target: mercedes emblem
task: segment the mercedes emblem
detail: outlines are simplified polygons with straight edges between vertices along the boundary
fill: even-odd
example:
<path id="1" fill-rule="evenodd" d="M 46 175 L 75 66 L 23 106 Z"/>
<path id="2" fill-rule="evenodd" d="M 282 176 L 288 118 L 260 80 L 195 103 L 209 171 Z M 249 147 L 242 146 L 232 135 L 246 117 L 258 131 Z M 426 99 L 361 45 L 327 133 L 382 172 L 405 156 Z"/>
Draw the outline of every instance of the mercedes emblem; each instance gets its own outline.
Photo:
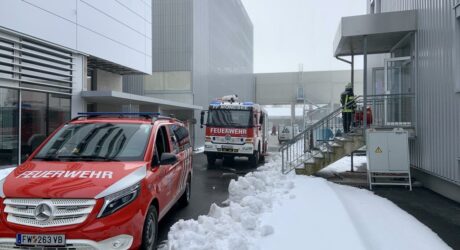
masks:
<path id="1" fill-rule="evenodd" d="M 42 202 L 44 203 L 41 203 L 36 207 L 34 211 L 34 215 L 37 221 L 48 221 L 52 219 L 53 218 L 54 210 L 54 206 L 46 202 Z"/>

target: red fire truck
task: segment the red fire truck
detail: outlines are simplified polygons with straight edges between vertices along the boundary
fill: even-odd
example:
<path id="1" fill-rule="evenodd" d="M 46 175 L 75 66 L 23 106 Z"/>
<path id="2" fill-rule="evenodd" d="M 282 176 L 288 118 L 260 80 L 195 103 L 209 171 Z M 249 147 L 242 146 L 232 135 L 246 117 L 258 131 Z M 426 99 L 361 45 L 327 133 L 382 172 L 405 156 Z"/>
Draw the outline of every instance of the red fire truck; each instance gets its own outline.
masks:
<path id="1" fill-rule="evenodd" d="M 214 101 L 210 103 L 207 113 L 207 121 L 204 123 L 206 111 L 201 112 L 201 126 L 206 125 L 205 142 L 205 146 L 204 153 L 207 155 L 208 165 L 214 165 L 217 159 L 222 159 L 232 162 L 236 156 L 248 157 L 251 165 L 255 167 L 261 161 L 263 161 L 267 152 L 268 138 L 269 131 L 267 113 L 260 105 L 250 102 L 238 102 L 237 95 L 230 95 Z"/>

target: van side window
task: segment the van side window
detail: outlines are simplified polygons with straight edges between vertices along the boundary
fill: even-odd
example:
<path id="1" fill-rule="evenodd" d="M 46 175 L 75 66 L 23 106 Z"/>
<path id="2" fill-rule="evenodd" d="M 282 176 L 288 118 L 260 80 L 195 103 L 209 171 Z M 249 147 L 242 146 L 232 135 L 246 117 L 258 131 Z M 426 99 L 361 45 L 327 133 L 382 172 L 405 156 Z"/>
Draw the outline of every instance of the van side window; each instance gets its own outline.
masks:
<path id="1" fill-rule="evenodd" d="M 179 147 L 179 143 L 176 135 L 174 130 L 178 126 L 176 125 L 168 125 L 169 130 L 169 134 L 173 145 L 174 153 L 179 153 L 181 151 Z"/>
<path id="2" fill-rule="evenodd" d="M 175 136 L 179 150 L 182 151 L 190 147 L 190 142 L 189 133 L 187 129 L 185 127 L 177 125 L 172 125 L 171 128 L 172 132 Z"/>
<path id="3" fill-rule="evenodd" d="M 155 145 L 153 161 L 152 165 L 156 166 L 160 164 L 160 160 L 163 153 L 169 153 L 171 152 L 168 138 L 167 137 L 167 133 L 166 128 L 165 126 L 161 126 L 158 130 L 155 141 Z"/>

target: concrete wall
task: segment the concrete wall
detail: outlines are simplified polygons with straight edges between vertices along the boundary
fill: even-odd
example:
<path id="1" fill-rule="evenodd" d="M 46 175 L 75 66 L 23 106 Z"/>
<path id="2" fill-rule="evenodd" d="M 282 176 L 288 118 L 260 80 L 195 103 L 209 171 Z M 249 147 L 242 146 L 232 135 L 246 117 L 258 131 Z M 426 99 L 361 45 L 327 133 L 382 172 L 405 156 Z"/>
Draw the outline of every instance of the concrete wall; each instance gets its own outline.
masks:
<path id="1" fill-rule="evenodd" d="M 320 71 L 310 72 L 266 73 L 256 74 L 256 102 L 263 105 L 290 104 L 296 101 L 297 91 L 299 84 L 304 88 L 304 95 L 307 100 L 315 104 L 327 104 L 331 103 L 340 104 L 340 95 L 344 90 L 346 84 L 350 82 L 351 72 L 346 70 L 340 71 Z M 361 95 L 363 88 L 363 70 L 355 70 L 355 95 Z"/>
<path id="2" fill-rule="evenodd" d="M 89 0 L 48 0 L 44 1 L 38 0 L 24 0 L 22 1 L 0 1 L 0 27 L 50 42 L 63 47 L 74 50 L 100 58 L 146 73 L 151 73 L 152 54 L 151 49 L 152 36 L 151 31 L 151 0 L 135 0 L 127 1 L 117 0 L 111 1 Z"/>
<path id="3" fill-rule="evenodd" d="M 120 75 L 105 71 L 103 70 L 97 69 L 95 70 L 96 84 L 96 90 L 101 91 L 117 91 L 121 92 L 122 90 L 122 76 Z"/>

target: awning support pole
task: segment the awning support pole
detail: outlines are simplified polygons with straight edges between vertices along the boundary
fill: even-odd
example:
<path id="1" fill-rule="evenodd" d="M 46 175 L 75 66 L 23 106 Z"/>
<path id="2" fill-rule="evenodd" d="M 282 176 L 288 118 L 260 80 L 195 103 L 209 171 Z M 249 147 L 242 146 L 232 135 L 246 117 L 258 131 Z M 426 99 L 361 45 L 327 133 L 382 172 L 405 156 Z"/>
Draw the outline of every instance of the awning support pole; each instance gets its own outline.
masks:
<path id="1" fill-rule="evenodd" d="M 352 54 L 351 57 L 351 86 L 354 91 L 354 54 Z"/>
<path id="2" fill-rule="evenodd" d="M 367 48 L 367 43 L 368 41 L 367 36 L 364 36 L 363 47 L 363 73 L 363 136 L 365 140 L 366 138 L 367 118 Z"/>

